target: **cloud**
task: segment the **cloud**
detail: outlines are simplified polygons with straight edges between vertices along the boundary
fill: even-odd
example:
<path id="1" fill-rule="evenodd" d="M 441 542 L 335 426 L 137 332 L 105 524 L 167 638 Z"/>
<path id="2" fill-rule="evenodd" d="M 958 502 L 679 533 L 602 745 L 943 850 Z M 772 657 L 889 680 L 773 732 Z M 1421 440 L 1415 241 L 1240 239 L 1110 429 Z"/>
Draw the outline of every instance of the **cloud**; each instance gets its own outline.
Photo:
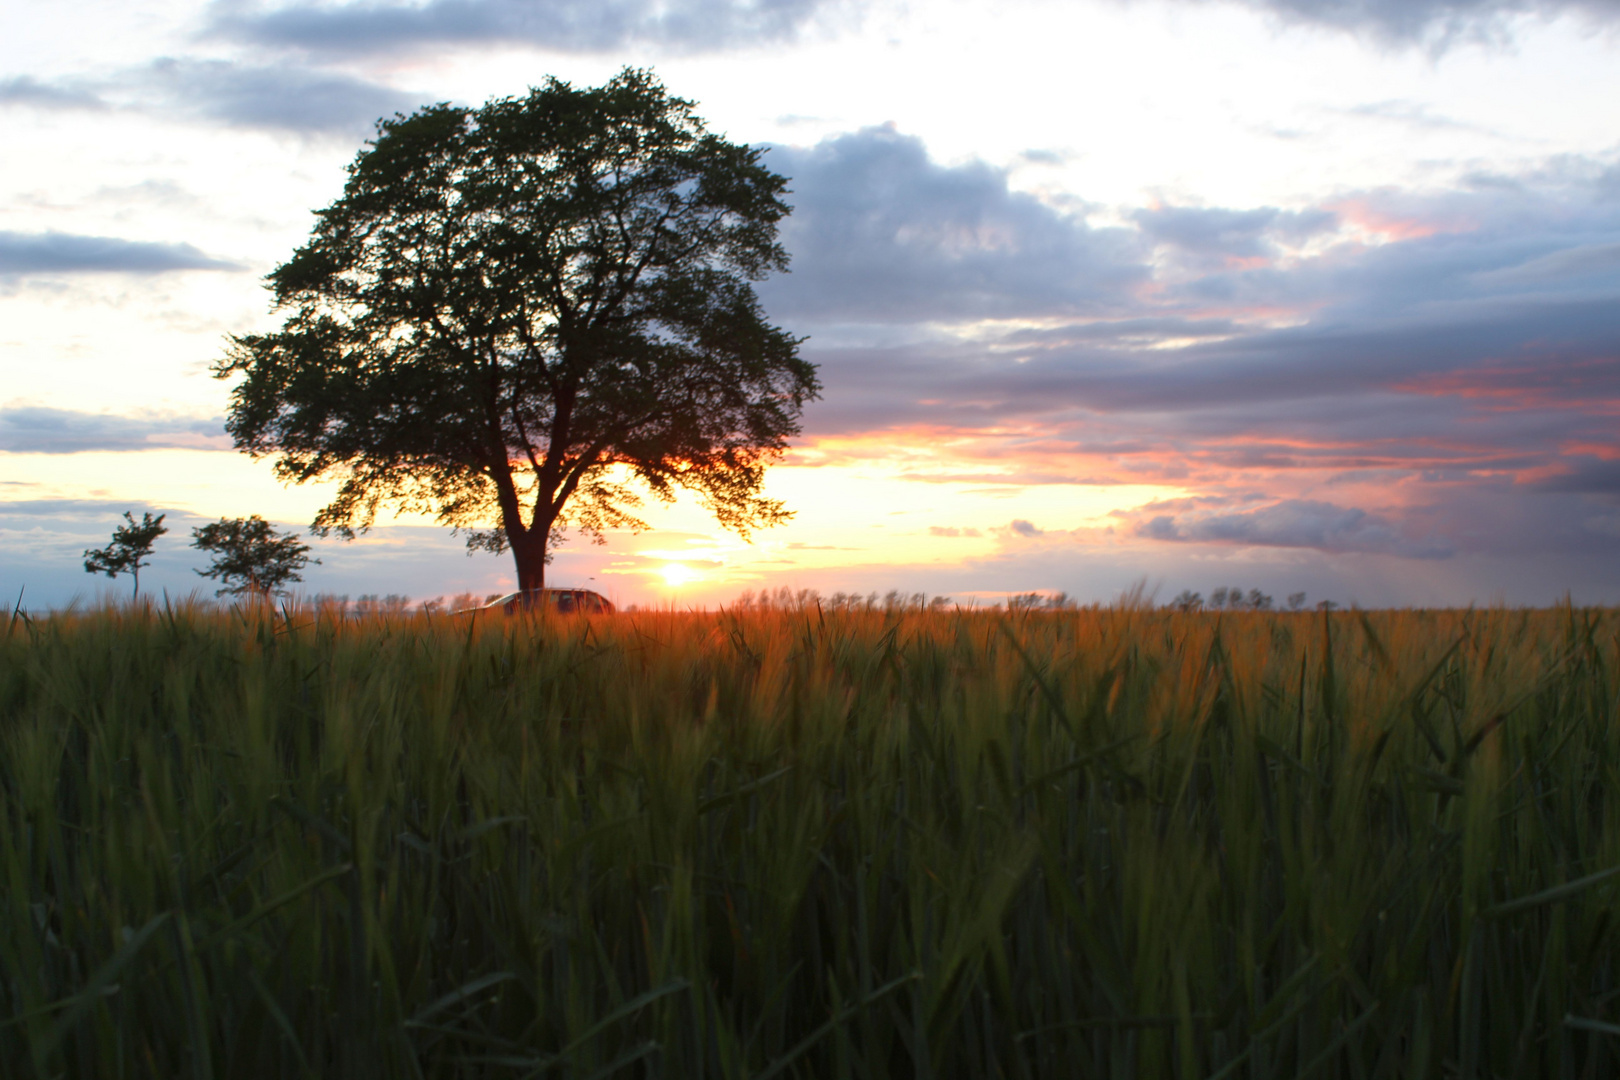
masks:
<path id="1" fill-rule="evenodd" d="M 1499 269 L 1484 271 L 1478 276 L 1481 281 L 1488 284 L 1510 287 L 1515 285 L 1528 286 L 1612 273 L 1620 269 L 1620 243 L 1600 243 L 1559 250 Z"/>
<path id="2" fill-rule="evenodd" d="M 993 166 L 935 164 L 915 141 L 881 128 L 770 156 L 773 166 L 792 175 L 802 231 L 791 234 L 795 271 L 762 295 L 772 316 L 811 333 L 804 355 L 819 364 L 826 395 L 805 412 L 806 441 L 841 459 L 892 459 L 894 446 L 927 446 L 932 463 L 916 480 L 1001 475 L 1019 483 L 1168 484 L 1197 495 L 1241 500 L 1157 509 L 1128 519 L 1120 540 L 1190 551 L 1294 550 L 1425 561 L 1471 557 L 1591 560 L 1620 528 L 1620 165 L 1600 159 L 1562 158 L 1512 173 L 1470 175 L 1456 190 L 1349 192 L 1315 207 L 1147 207 L 1116 229 L 1099 229 L 1011 191 Z"/>
<path id="3" fill-rule="evenodd" d="M 71 78 L 47 82 L 24 76 L 0 83 L 0 104 L 56 109 L 123 109 L 135 112 L 240 128 L 277 131 L 312 136 L 357 137 L 373 132 L 377 120 L 421 105 L 425 97 L 353 76 L 297 63 L 246 64 L 225 60 L 168 57 L 97 79 Z"/>
<path id="4" fill-rule="evenodd" d="M 105 595 L 127 599 L 132 583 L 126 575 L 115 582 L 83 570 L 84 549 L 104 546 L 126 510 L 139 519 L 143 511 L 165 514 L 168 533 L 158 540 L 151 566 L 141 572 L 141 594 L 178 600 L 189 595 L 211 600 L 216 585 L 195 573 L 207 560 L 190 545 L 192 529 L 218 519 L 218 509 L 197 510 L 169 505 L 94 499 L 0 500 L 0 593 L 7 610 L 20 599 L 24 608 L 35 611 Z M 307 597 L 319 593 L 366 595 L 409 594 L 419 598 L 471 592 L 481 596 L 512 591 L 511 560 L 484 555 L 468 559 L 462 541 L 447 529 L 428 526 L 383 525 L 355 543 L 316 541 L 322 564 L 308 567 L 298 591 Z M 587 545 L 580 551 L 561 550 L 549 573 L 561 582 L 588 585 L 600 550 Z M 277 528 L 304 534 L 306 523 L 271 517 Z"/>
<path id="5" fill-rule="evenodd" d="M 59 232 L 27 233 L 0 231 L 0 279 L 47 274 L 120 273 L 149 275 L 195 270 L 241 271 L 242 265 L 210 256 L 190 244 L 124 240 L 112 237 L 79 235 Z"/>
<path id="6" fill-rule="evenodd" d="M 932 162 L 922 141 L 885 126 L 830 138 L 808 148 L 775 146 L 766 157 L 767 165 L 791 179 L 793 214 L 783 225 L 783 241 L 793 258 L 791 275 L 768 280 L 759 290 L 770 311 L 803 319 L 885 323 L 1007 317 L 1037 313 L 1107 314 L 1131 305 L 1131 291 L 1150 277 L 1137 231 L 1124 228 L 1091 228 L 1084 220 L 1009 187 L 1007 170 L 978 161 L 950 167 Z"/>
<path id="7" fill-rule="evenodd" d="M 1265 12 L 1290 23 L 1321 26 L 1363 35 L 1385 44 L 1401 45 L 1424 44 L 1438 50 L 1462 41 L 1500 41 L 1507 35 L 1512 18 L 1528 15 L 1550 18 L 1572 13 L 1595 23 L 1620 19 L 1620 4 L 1613 0 L 1237 0 L 1245 6 Z"/>
<path id="8" fill-rule="evenodd" d="M 429 0 L 425 3 L 356 2 L 332 4 L 297 3 L 278 5 L 217 1 L 213 6 L 209 33 L 261 47 L 295 48 L 317 53 L 354 55 L 450 45 L 521 44 L 559 51 L 596 53 L 649 44 L 684 52 L 710 52 L 741 46 L 788 41 L 797 37 L 808 23 L 831 8 L 846 6 L 839 0 L 497 0 Z"/>
<path id="9" fill-rule="evenodd" d="M 1049 349 L 1083 343 L 1114 347 L 1139 348 L 1198 339 L 1227 337 L 1244 329 L 1239 323 L 1224 317 L 1200 318 L 1149 315 L 1145 316 L 1101 319 L 1035 328 L 1012 329 L 1000 338 L 998 344 L 1005 348 Z"/>
<path id="10" fill-rule="evenodd" d="M 43 83 L 27 75 L 0 80 L 0 105 L 18 105 L 54 109 L 102 110 L 109 106 L 94 92 L 68 83 Z"/>
<path id="11" fill-rule="evenodd" d="M 928 533 L 932 536 L 946 538 L 967 538 L 978 537 L 982 534 L 979 529 L 971 527 L 961 527 L 929 526 Z"/>
<path id="12" fill-rule="evenodd" d="M 1029 521 L 1022 519 L 1014 519 L 1008 526 L 1010 532 L 1024 538 L 1032 538 L 1044 535 L 1045 531 L 1039 528 Z"/>
<path id="13" fill-rule="evenodd" d="M 812 246 L 807 282 L 794 275 L 766 303 L 771 313 L 814 310 L 819 324 L 866 318 L 869 296 L 912 298 L 909 334 L 813 334 L 805 353 L 821 363 L 828 396 L 806 417 L 816 432 L 931 424 L 962 427 L 1127 414 L 1151 415 L 1158 440 L 1187 445 L 1190 436 L 1278 431 L 1301 437 L 1300 417 L 1341 445 L 1368 437 L 1478 444 L 1547 450 L 1556 430 L 1505 413 L 1551 409 L 1575 413 L 1574 428 L 1612 427 L 1603 414 L 1620 386 L 1620 199 L 1615 198 L 1615 169 L 1585 166 L 1472 180 L 1469 189 L 1421 197 L 1381 191 L 1343 197 L 1331 206 L 1296 210 L 1159 207 L 1137 215 L 1138 242 L 1195 254 L 1161 263 L 1151 273 L 1123 258 L 1111 264 L 1114 275 L 1144 274 L 1138 286 L 1106 293 L 1109 311 L 1077 314 L 1073 298 L 1047 286 L 1020 291 L 1028 306 L 1022 321 L 988 325 L 973 321 L 1013 306 L 971 300 L 1014 292 L 1027 268 L 983 260 L 971 295 L 934 259 L 889 259 L 885 276 L 859 282 L 854 297 L 820 281 L 829 268 Z M 1045 283 L 1098 272 L 1092 250 L 1072 244 L 1038 270 Z M 910 188 L 896 184 L 890 196 L 918 213 Z M 1274 253 L 1308 235 L 1310 248 Z M 994 206 L 1000 194 L 986 186 L 977 196 Z M 972 216 L 959 206 L 941 215 Z"/>
<path id="14" fill-rule="evenodd" d="M 114 518 L 131 509 L 128 503 L 114 500 L 70 499 L 46 499 L 18 500 L 0 500 L 0 518 L 92 518 L 97 519 Z"/>
<path id="15" fill-rule="evenodd" d="M 343 135 L 370 133 L 378 119 L 412 108 L 422 102 L 418 97 L 353 76 L 296 65 L 249 65 L 217 60 L 166 59 L 155 62 L 139 79 L 169 109 L 228 125 L 303 133 Z"/>
<path id="16" fill-rule="evenodd" d="M 1494 129 L 1434 114 L 1425 104 L 1408 100 L 1395 99 L 1366 103 L 1344 110 L 1346 114 L 1360 118 L 1384 121 L 1429 132 L 1452 131 L 1498 134 Z"/>
<path id="17" fill-rule="evenodd" d="M 1540 491 L 1603 495 L 1611 497 L 1620 496 L 1620 460 L 1579 455 L 1567 457 L 1558 463 L 1557 471 L 1528 481 L 1530 486 Z"/>
<path id="18" fill-rule="evenodd" d="M 1138 210 L 1131 216 L 1143 233 L 1154 243 L 1170 245 L 1190 254 L 1239 258 L 1275 254 L 1279 242 L 1298 243 L 1314 235 L 1333 230 L 1338 224 L 1338 215 L 1322 209 L 1290 212 L 1268 207 L 1245 210 L 1167 206 Z"/>
<path id="19" fill-rule="evenodd" d="M 90 413 L 46 407 L 13 405 L 0 408 L 0 452 L 61 454 L 88 451 L 128 451 L 172 447 L 198 449 L 230 449 L 231 445 L 224 431 L 223 419 L 156 414 L 129 416 Z"/>
<path id="20" fill-rule="evenodd" d="M 1390 520 L 1361 509 L 1312 500 L 1293 499 L 1251 510 L 1226 512 L 1197 509 L 1179 513 L 1154 513 L 1151 506 L 1134 522 L 1134 534 L 1148 539 L 1171 542 L 1193 542 L 1291 548 L 1310 548 L 1332 552 L 1355 552 L 1399 555 L 1418 558 L 1445 558 L 1454 553 L 1448 542 L 1437 538 L 1410 539 Z"/>

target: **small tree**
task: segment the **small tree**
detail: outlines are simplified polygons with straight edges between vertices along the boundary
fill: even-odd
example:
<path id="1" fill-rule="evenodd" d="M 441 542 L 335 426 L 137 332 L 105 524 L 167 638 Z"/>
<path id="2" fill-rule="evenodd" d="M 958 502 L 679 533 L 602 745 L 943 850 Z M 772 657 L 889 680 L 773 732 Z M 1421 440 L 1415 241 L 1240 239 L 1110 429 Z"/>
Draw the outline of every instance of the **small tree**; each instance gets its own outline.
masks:
<path id="1" fill-rule="evenodd" d="M 139 569 L 147 563 L 157 538 L 168 531 L 162 523 L 167 514 L 160 514 L 154 519 L 149 512 L 143 512 L 143 520 L 138 524 L 127 510 L 123 515 L 129 524 L 115 528 L 111 543 L 104 549 L 85 549 L 85 570 L 91 573 L 104 573 L 111 579 L 127 571 L 134 577 L 134 595 L 138 596 L 139 583 L 138 578 Z"/>
<path id="2" fill-rule="evenodd" d="M 320 560 L 308 558 L 309 546 L 300 542 L 297 533 L 276 533 L 262 517 L 253 514 L 250 518 L 222 519 L 216 523 L 193 529 L 193 547 L 214 554 L 209 569 L 196 571 L 199 575 L 224 581 L 226 587 L 217 590 L 216 595 L 236 595 L 255 593 L 264 597 L 281 592 L 284 584 L 303 580 L 298 572 L 311 562 L 319 564 Z"/>

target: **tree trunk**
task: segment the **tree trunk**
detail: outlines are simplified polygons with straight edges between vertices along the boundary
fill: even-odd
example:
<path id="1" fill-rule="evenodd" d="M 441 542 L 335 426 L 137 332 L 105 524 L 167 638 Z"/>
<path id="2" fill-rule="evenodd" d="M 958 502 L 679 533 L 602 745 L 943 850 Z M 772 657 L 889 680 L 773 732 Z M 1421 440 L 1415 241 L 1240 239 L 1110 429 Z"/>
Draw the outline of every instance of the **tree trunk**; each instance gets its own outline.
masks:
<path id="1" fill-rule="evenodd" d="M 525 594 L 542 589 L 545 585 L 545 570 L 550 528 L 548 523 L 537 522 L 520 537 L 509 537 L 518 575 L 518 589 Z"/>

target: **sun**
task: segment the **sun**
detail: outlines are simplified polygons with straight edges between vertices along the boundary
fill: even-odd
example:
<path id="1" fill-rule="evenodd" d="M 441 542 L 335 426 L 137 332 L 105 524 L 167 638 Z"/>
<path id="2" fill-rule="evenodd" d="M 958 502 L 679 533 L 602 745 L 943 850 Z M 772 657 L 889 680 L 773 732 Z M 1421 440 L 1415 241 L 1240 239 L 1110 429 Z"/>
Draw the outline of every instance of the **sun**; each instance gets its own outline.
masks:
<path id="1" fill-rule="evenodd" d="M 669 586 L 678 587 L 696 579 L 697 575 L 689 566 L 681 563 L 669 563 L 662 568 L 660 572 Z"/>

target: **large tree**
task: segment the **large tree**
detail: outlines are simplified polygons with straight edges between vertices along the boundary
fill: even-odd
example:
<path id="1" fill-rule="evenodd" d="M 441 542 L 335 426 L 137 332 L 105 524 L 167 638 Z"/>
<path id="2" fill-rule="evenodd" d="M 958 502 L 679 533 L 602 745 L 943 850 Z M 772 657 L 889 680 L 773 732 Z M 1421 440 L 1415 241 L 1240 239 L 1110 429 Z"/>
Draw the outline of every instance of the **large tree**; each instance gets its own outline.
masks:
<path id="1" fill-rule="evenodd" d="M 741 534 L 786 520 L 789 511 L 761 494 L 764 467 L 782 453 L 818 383 L 795 338 L 766 321 L 750 282 L 787 266 L 775 229 L 787 212 L 785 179 L 763 166 L 762 151 L 709 134 L 688 101 L 670 96 L 649 72 L 628 69 L 600 88 L 578 89 L 554 79 L 523 97 L 493 100 L 476 109 L 440 104 L 380 123 L 377 136 L 352 164 L 342 197 L 318 214 L 313 236 L 268 278 L 285 323 L 278 333 L 237 336 L 216 375 L 245 377 L 234 387 L 227 425 L 239 449 L 273 456 L 284 481 L 341 478 L 336 498 L 317 515 L 312 531 L 350 538 L 372 525 L 380 504 L 429 513 L 468 534 L 469 548 L 513 552 L 521 590 L 543 587 L 545 565 L 565 526 L 600 539 L 604 529 L 646 527 L 634 514 L 642 491 L 668 502 L 680 487 L 696 493 L 723 525 Z"/>

